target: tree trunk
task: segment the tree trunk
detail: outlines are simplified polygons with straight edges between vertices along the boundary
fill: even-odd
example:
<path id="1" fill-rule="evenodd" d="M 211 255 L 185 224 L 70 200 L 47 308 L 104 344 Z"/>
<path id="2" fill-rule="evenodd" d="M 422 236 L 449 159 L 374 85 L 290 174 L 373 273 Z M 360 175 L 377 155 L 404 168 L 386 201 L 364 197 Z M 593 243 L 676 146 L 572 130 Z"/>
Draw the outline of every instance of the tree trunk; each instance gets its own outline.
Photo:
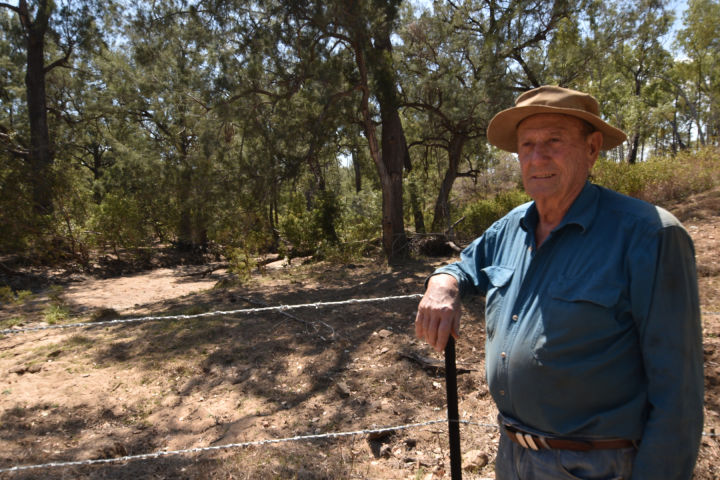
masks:
<path id="1" fill-rule="evenodd" d="M 362 94 L 361 109 L 363 127 L 368 141 L 371 156 L 378 170 L 382 191 L 382 217 L 383 247 L 389 263 L 407 256 L 408 246 L 403 217 L 403 197 L 402 182 L 403 168 L 407 161 L 408 155 L 407 146 L 402 125 L 398 111 L 399 105 L 397 100 L 395 74 L 392 68 L 390 51 L 391 47 L 389 30 L 375 37 L 375 45 L 361 33 L 357 37 L 354 47 L 357 67 L 360 73 Z M 378 147 L 377 135 L 369 104 L 370 91 L 368 69 L 372 69 L 373 78 L 382 121 L 381 151 Z M 367 54 L 372 55 L 372 60 L 367 60 Z"/>
<path id="2" fill-rule="evenodd" d="M 426 233 L 426 230 L 424 222 L 424 218 L 417 192 L 417 187 L 414 181 L 411 181 L 409 185 L 409 191 L 411 206 L 412 211 L 414 220 L 415 228 L 415 233 Z"/>
<path id="3" fill-rule="evenodd" d="M 408 252 L 408 246 L 403 217 L 403 171 L 405 155 L 407 150 L 402 126 L 397 109 L 387 105 L 383 106 L 381 101 L 382 133 L 382 149 L 381 160 L 384 165 L 384 175 L 381 179 L 383 194 L 383 243 L 390 262 L 406 256 Z"/>
<path id="4" fill-rule="evenodd" d="M 44 37 L 48 27 L 48 22 L 52 9 L 52 4 L 42 0 L 38 6 L 38 12 L 34 21 L 30 19 L 26 1 L 21 1 L 19 5 L 21 20 L 26 32 L 27 66 L 25 79 L 30 129 L 30 141 L 31 145 L 29 159 L 32 172 L 31 184 L 33 199 L 33 207 L 36 214 L 50 214 L 53 208 L 52 200 L 53 180 L 52 175 L 53 153 L 50 146 L 47 116 L 44 53 Z"/>
<path id="5" fill-rule="evenodd" d="M 449 196 L 458 173 L 458 167 L 461 159 L 464 146 L 467 141 L 467 137 L 459 134 L 453 134 L 448 149 L 448 158 L 449 164 L 438 195 L 435 206 L 432 227 L 432 232 L 441 232 L 449 229 L 450 223 L 449 200 Z"/>
<path id="6" fill-rule="evenodd" d="M 632 165 L 636 163 L 638 151 L 639 143 L 639 134 L 635 132 L 632 136 L 630 144 L 630 150 L 628 154 L 628 163 Z"/>
<path id="7" fill-rule="evenodd" d="M 353 147 L 352 154 L 351 152 L 353 166 L 354 170 L 355 184 L 356 193 L 360 193 L 362 189 L 362 177 L 361 166 L 360 161 L 359 154 Z"/>
<path id="8" fill-rule="evenodd" d="M 207 248 L 207 224 L 205 215 L 197 209 L 193 202 L 193 174 L 191 170 L 188 166 L 184 166 L 180 176 L 180 182 L 178 188 L 179 213 L 177 246 L 180 251 L 192 252 L 203 251 Z"/>

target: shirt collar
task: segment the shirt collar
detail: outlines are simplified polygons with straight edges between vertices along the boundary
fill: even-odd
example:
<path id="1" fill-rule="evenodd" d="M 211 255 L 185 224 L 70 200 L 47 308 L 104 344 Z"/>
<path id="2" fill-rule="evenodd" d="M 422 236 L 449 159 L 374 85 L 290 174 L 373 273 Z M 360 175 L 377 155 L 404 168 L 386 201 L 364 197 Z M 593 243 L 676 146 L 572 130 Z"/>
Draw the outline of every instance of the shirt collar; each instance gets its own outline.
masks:
<path id="1" fill-rule="evenodd" d="M 572 224 L 578 225 L 584 233 L 590 227 L 595 217 L 598 206 L 600 194 L 599 188 L 588 181 L 583 188 L 560 223 L 554 230 L 559 230 L 567 225 Z M 533 202 L 520 220 L 521 227 L 526 231 L 535 231 L 539 220 L 536 204 Z"/>

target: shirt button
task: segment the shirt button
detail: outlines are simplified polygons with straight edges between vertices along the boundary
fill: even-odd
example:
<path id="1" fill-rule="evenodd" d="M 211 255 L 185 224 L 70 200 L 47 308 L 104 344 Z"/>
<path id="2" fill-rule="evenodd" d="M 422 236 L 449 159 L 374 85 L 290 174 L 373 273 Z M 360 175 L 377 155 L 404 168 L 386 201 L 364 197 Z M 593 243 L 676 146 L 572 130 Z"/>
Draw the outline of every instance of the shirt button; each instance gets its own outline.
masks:
<path id="1" fill-rule="evenodd" d="M 513 321 L 518 321 L 519 319 L 518 315 L 513 315 L 512 318 Z"/>
<path id="2" fill-rule="evenodd" d="M 504 390 L 500 390 L 499 393 L 502 397 L 503 396 L 505 395 L 505 391 Z"/>

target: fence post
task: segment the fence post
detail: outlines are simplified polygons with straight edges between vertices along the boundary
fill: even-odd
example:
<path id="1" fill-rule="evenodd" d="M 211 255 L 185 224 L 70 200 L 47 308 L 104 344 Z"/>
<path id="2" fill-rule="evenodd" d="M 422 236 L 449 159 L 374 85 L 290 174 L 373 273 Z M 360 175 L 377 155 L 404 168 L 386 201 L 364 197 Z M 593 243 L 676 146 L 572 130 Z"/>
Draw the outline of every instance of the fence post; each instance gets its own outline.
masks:
<path id="1" fill-rule="evenodd" d="M 451 335 L 445 349 L 445 368 L 447 399 L 449 437 L 450 450 L 451 480 L 461 480 L 462 476 L 459 422 L 457 386 L 457 372 L 456 367 L 455 344 L 454 338 Z"/>

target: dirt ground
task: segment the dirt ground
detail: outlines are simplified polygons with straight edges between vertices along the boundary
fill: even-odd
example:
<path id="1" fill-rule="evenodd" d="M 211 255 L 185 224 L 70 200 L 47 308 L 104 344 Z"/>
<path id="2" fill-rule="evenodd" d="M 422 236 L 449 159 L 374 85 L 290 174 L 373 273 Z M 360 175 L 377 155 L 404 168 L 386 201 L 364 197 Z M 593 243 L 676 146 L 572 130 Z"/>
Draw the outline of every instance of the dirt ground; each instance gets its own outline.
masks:
<path id="1" fill-rule="evenodd" d="M 444 373 L 433 361 L 443 359 L 413 338 L 416 297 L 383 302 L 248 313 L 24 333 L 0 336 L 0 469 L 14 466 L 118 457 L 338 432 L 347 432 L 443 420 L 446 416 Z M 152 315 L 186 314 L 415 294 L 421 291 L 425 276 L 449 258 L 412 262 L 392 269 L 372 260 L 340 266 L 317 264 L 269 265 L 244 286 L 232 286 L 231 277 L 220 265 L 169 268 L 108 279 L 77 276 L 64 280 L 64 288 L 39 294 L 21 303 L 0 307 L 0 328 L 41 326 L 49 304 L 62 304 L 71 314 L 61 322 L 85 322 Z M 0 478 L 97 479 L 293 478 L 298 479 L 418 479 L 449 478 L 449 456 L 446 424 L 439 423 L 390 432 L 246 446 L 103 464 L 48 468 L 1 474 Z M 705 430 L 695 479 L 720 479 L 720 398 L 720 190 L 714 190 L 669 208 L 682 220 L 695 241 L 700 279 L 706 377 Z M 482 298 L 466 302 L 462 337 L 457 346 L 459 405 L 463 454 L 464 479 L 493 478 L 493 462 L 497 447 L 496 413 L 484 382 Z"/>

